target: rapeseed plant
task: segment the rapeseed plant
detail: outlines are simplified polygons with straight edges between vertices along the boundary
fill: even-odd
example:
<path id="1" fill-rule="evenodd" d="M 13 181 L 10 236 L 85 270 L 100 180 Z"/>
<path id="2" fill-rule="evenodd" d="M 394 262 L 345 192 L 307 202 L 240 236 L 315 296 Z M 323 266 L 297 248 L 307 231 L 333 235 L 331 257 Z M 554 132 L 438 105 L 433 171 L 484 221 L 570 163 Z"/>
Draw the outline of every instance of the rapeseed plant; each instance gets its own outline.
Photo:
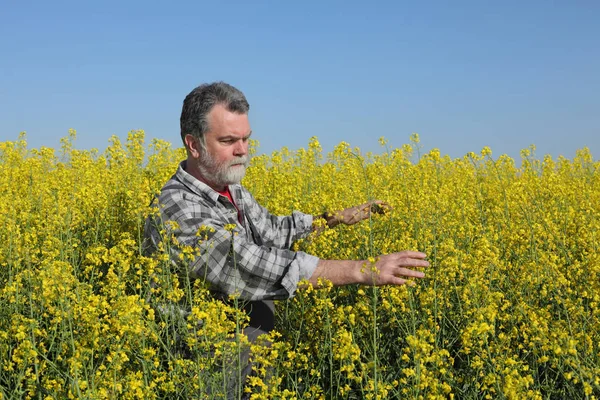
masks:
<path id="1" fill-rule="evenodd" d="M 394 149 L 381 137 L 382 154 L 366 154 L 344 142 L 325 155 L 316 137 L 305 148 L 294 151 L 284 148 L 269 155 L 256 155 L 257 142 L 253 142 L 253 160 L 243 183 L 264 206 L 277 215 L 299 210 L 316 215 L 381 198 L 393 208 L 360 224 L 329 229 L 324 226 L 294 246 L 326 259 L 371 259 L 364 271 L 370 274 L 375 256 L 409 248 L 428 253 L 431 266 L 425 279 L 400 287 L 365 288 L 354 286 L 335 288 L 326 282 L 298 291 L 292 300 L 278 303 L 276 331 L 251 346 L 253 372 L 243 390 L 253 399 L 390 398 L 560 398 L 600 399 L 600 165 L 585 148 L 572 159 L 536 158 L 534 145 L 522 151 L 520 161 L 503 155 L 495 158 L 489 147 L 453 160 L 436 149 L 423 153 L 416 133 L 408 144 Z M 175 254 L 183 263 L 204 254 L 176 242 L 170 234 L 177 226 L 166 224 L 159 254 L 145 255 L 142 242 L 144 220 L 153 210 L 148 206 L 185 153 L 158 139 L 145 146 L 143 131 L 132 131 L 124 144 L 114 137 L 105 151 L 74 149 L 75 132 L 71 130 L 58 149 L 28 149 L 25 135 L 0 145 L 0 399 L 77 398 L 101 399 L 226 398 L 228 365 L 239 364 L 242 351 L 250 346 L 240 333 L 248 321 L 235 298 L 227 303 L 213 299 L 201 280 L 190 281 L 185 270 L 174 266 L 168 255 Z M 198 241 L 206 237 L 206 231 L 198 231 Z"/>

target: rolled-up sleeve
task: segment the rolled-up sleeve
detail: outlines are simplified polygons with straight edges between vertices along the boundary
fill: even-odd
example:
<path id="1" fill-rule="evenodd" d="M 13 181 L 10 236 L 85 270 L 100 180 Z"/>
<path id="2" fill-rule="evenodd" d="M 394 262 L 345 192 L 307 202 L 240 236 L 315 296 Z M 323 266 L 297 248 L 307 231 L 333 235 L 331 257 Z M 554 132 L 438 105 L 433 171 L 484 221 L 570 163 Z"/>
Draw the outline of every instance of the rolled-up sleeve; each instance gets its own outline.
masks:
<path id="1" fill-rule="evenodd" d="M 246 239 L 243 229 L 238 226 L 228 231 L 219 220 L 203 220 L 201 226 L 191 226 L 189 220 L 178 222 L 179 228 L 176 233 L 179 242 L 199 249 L 199 253 L 189 267 L 190 277 L 205 279 L 210 285 L 212 290 L 229 295 L 235 294 L 246 300 L 281 299 L 293 297 L 300 281 L 311 277 L 318 264 L 318 258 L 304 252 L 258 245 Z M 201 228 L 207 233 L 197 236 L 196 232 Z"/>
<path id="2" fill-rule="evenodd" d="M 201 249 L 201 253 L 194 263 L 193 268 L 193 277 L 204 277 L 217 291 L 228 294 L 237 294 L 247 300 L 274 299 L 290 298 L 294 295 L 299 281 L 310 278 L 317 266 L 318 258 L 303 252 L 273 247 L 260 246 L 246 239 L 245 235 L 237 228 L 232 231 L 228 231 L 210 221 L 207 223 L 216 230 L 209 235 L 208 239 L 199 241 L 196 246 Z"/>

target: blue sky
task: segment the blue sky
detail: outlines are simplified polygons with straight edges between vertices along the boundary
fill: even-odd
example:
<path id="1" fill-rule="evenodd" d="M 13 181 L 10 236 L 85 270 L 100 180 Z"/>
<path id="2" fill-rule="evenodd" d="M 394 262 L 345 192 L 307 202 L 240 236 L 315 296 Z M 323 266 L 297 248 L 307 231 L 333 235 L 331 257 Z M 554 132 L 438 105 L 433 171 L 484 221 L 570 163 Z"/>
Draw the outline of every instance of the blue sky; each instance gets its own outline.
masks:
<path id="1" fill-rule="evenodd" d="M 538 156 L 545 154 L 573 157 L 575 150 L 588 145 L 596 159 L 600 153 L 600 1 L 534 1 L 491 2 L 474 1 L 382 2 L 325 1 L 280 2 L 126 1 L 80 2 L 4 1 L 0 15 L 0 141 L 16 139 L 20 131 L 26 131 L 29 147 L 57 146 L 70 127 L 78 131 L 76 147 L 105 149 L 112 134 L 125 138 L 130 129 L 144 129 L 148 139 L 161 138 L 180 146 L 179 117 L 184 96 L 200 83 L 223 80 L 243 90 L 251 104 L 250 121 L 262 153 L 286 147 L 295 149 L 306 146 L 311 136 L 317 136 L 327 152 L 343 140 L 366 151 L 381 151 L 377 139 L 384 135 L 393 148 L 408 142 L 412 132 L 419 132 L 424 150 L 436 148 L 454 158 L 490 145 L 495 157 L 503 153 L 519 158 L 519 150 L 535 143 Z"/>

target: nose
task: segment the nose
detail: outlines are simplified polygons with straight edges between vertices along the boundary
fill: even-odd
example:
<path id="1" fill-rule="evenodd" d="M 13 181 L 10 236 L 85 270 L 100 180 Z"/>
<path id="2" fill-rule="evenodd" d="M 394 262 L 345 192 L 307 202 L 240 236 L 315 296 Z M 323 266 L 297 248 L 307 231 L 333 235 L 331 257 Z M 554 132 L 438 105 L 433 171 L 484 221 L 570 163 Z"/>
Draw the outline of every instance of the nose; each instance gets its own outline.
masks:
<path id="1" fill-rule="evenodd" d="M 235 145 L 234 150 L 234 155 L 237 156 L 243 156 L 247 154 L 248 150 L 248 141 L 243 140 L 239 140 Z"/>

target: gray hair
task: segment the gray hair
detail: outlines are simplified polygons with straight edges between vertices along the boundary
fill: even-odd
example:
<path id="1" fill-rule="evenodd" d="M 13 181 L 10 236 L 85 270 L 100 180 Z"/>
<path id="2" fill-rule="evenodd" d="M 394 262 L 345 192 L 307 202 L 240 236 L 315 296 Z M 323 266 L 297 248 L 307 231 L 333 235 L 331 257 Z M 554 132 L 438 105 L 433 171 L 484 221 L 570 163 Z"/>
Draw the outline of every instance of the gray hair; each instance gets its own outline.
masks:
<path id="1" fill-rule="evenodd" d="M 214 106 L 218 104 L 223 105 L 228 111 L 241 114 L 247 114 L 249 110 L 249 104 L 241 91 L 230 85 L 222 81 L 208 84 L 203 84 L 197 87 L 187 95 L 184 101 L 180 119 L 181 137 L 185 145 L 185 135 L 190 134 L 198 139 L 202 147 L 205 148 L 205 140 L 204 135 L 210 129 L 208 119 L 208 115 Z"/>

